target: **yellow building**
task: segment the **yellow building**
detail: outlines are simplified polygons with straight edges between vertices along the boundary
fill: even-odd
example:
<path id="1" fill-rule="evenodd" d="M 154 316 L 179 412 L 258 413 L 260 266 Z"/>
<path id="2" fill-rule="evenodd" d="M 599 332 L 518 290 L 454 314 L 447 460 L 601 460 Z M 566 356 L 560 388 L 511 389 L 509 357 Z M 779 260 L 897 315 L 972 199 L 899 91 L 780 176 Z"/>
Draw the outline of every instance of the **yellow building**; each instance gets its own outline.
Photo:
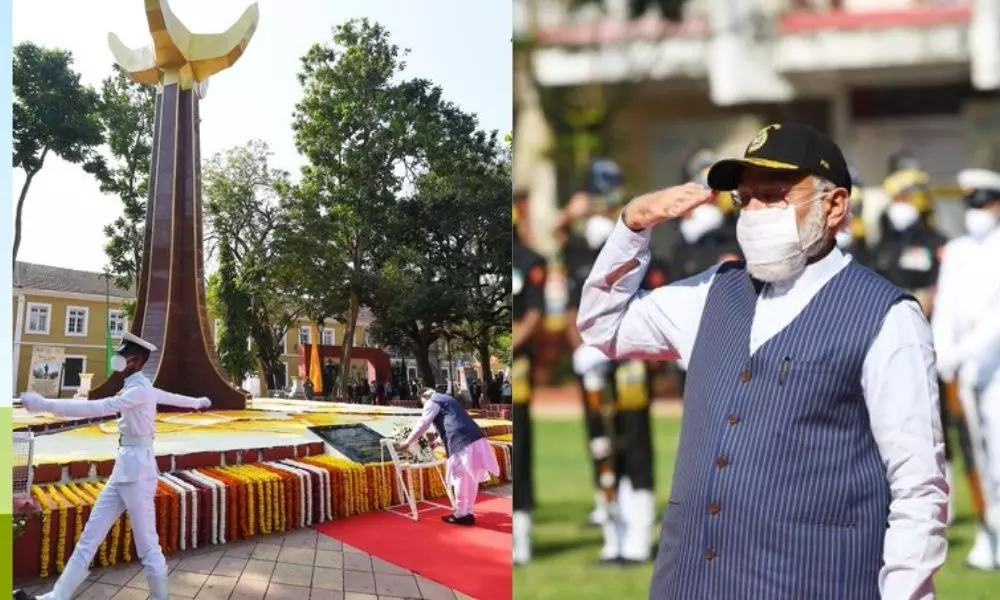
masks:
<path id="1" fill-rule="evenodd" d="M 93 374 L 91 388 L 99 386 L 106 378 L 106 325 L 110 316 L 112 340 L 115 344 L 130 327 L 123 309 L 124 303 L 134 298 L 134 291 L 120 289 L 99 273 L 18 262 L 14 274 L 13 303 L 13 365 L 15 396 L 27 390 L 33 350 L 37 347 L 63 348 L 65 358 L 60 380 L 60 396 L 69 397 L 76 393 L 83 373 Z M 282 360 L 286 369 L 286 385 L 297 372 L 299 343 L 312 343 L 311 323 L 304 319 L 286 333 Z M 322 344 L 335 345 L 343 343 L 345 326 L 329 318 L 321 331 Z M 355 346 L 371 346 L 370 331 L 373 316 L 366 310 L 362 310 L 355 333 Z M 352 369 L 364 374 L 365 361 L 352 361 Z M 215 319 L 215 337 L 219 330 L 220 320 Z"/>

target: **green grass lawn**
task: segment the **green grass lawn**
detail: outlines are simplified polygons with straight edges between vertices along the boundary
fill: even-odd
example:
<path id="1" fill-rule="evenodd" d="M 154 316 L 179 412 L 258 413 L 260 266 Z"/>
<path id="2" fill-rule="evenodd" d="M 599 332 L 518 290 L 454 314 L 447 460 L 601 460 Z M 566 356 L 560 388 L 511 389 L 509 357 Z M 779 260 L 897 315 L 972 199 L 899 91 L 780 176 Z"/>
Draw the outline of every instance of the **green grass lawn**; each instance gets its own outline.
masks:
<path id="1" fill-rule="evenodd" d="M 647 599 L 652 566 L 630 570 L 610 569 L 598 565 L 597 557 L 600 546 L 600 530 L 585 526 L 587 515 L 592 508 L 593 498 L 582 422 L 535 421 L 535 482 L 537 504 L 534 522 L 534 555 L 532 564 L 514 570 L 515 597 L 519 600 L 576 599 Z M 957 516 L 949 534 L 950 548 L 948 561 L 936 579 L 938 597 L 944 600 L 994 600 L 1000 597 L 1000 574 L 989 574 L 967 569 L 963 564 L 976 530 L 965 479 L 956 482 L 958 497 L 956 505 Z M 654 423 L 658 508 L 660 514 L 667 502 L 680 426 L 679 420 L 662 419 Z"/>

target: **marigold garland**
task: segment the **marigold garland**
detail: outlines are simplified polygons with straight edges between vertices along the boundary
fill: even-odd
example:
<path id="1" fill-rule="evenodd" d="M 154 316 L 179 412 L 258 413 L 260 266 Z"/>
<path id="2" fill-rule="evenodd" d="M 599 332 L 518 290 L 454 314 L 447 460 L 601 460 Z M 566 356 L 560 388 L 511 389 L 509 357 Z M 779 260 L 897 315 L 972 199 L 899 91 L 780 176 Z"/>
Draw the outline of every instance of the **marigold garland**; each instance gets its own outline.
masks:
<path id="1" fill-rule="evenodd" d="M 34 486 L 33 492 L 42 509 L 42 529 L 40 559 L 39 563 L 40 577 L 45 578 L 49 576 L 50 550 L 50 540 L 52 524 L 51 512 L 51 507 L 46 494 L 40 486 Z"/>
<path id="2" fill-rule="evenodd" d="M 222 544 L 233 540 L 288 531 L 337 518 L 345 518 L 401 504 L 403 497 L 393 463 L 358 464 L 341 457 L 322 455 L 274 462 L 207 468 L 160 475 L 155 494 L 156 527 L 164 553 L 169 556 L 199 544 Z M 78 543 L 91 512 L 105 484 L 101 482 L 76 482 L 34 486 L 32 491 L 42 507 L 39 574 L 44 577 L 63 570 L 70 550 Z M 105 567 L 134 560 L 132 523 L 126 514 L 113 524 L 110 535 L 101 542 L 95 564 Z M 445 497 L 446 490 L 441 478 L 429 469 L 408 470 L 416 500 Z M 500 476 L 490 478 L 489 484 L 510 481 L 513 445 L 501 434 L 490 442 L 500 466 Z M 74 519 L 70 522 L 69 510 L 74 510 Z"/>

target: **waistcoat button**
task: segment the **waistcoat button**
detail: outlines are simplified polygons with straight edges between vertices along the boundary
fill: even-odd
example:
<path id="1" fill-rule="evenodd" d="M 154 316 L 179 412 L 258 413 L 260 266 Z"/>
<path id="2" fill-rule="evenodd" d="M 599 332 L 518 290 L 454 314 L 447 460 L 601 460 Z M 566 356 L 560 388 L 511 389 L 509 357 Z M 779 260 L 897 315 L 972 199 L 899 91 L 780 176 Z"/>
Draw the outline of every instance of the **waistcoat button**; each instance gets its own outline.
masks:
<path id="1" fill-rule="evenodd" d="M 733 426 L 734 426 L 740 422 L 739 416 L 734 413 L 729 415 L 728 420 L 729 424 Z"/>
<path id="2" fill-rule="evenodd" d="M 746 371 L 741 372 L 740 377 L 742 382 L 745 383 L 749 382 L 751 378 L 751 374 L 748 370 L 744 370 Z"/>
<path id="3" fill-rule="evenodd" d="M 720 506 L 716 503 L 712 503 L 709 507 L 709 514 L 712 515 L 718 515 L 721 510 Z"/>
<path id="4" fill-rule="evenodd" d="M 729 463 L 727 459 L 724 457 L 718 457 L 715 463 L 718 468 L 721 469 L 725 468 Z"/>
<path id="5" fill-rule="evenodd" d="M 716 557 L 716 553 L 712 550 L 710 549 L 705 552 L 705 557 L 706 561 L 710 562 Z"/>

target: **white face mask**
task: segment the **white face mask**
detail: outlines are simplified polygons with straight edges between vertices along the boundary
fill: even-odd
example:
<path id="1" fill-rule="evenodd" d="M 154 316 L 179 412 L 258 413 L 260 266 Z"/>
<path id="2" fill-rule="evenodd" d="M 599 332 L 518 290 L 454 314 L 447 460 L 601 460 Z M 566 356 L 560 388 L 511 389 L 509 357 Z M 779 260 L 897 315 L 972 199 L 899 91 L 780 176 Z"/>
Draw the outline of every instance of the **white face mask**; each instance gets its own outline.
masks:
<path id="1" fill-rule="evenodd" d="M 886 215 L 892 226 L 896 231 L 904 231 L 918 221 L 919 217 L 919 211 L 911 204 L 907 202 L 892 202 L 886 209 Z"/>
<path id="2" fill-rule="evenodd" d="M 127 361 L 125 357 L 119 354 L 115 354 L 111 360 L 111 366 L 112 370 L 119 373 L 124 371 L 127 366 Z"/>
<path id="3" fill-rule="evenodd" d="M 968 209 L 965 214 L 965 227 L 967 232 L 972 236 L 976 238 L 981 238 L 986 236 L 996 228 L 1000 219 L 995 213 L 982 209 Z"/>
<path id="4" fill-rule="evenodd" d="M 590 249 L 596 250 L 602 247 L 615 228 L 615 221 L 603 216 L 593 216 L 586 221 L 584 236 Z"/>
<path id="5" fill-rule="evenodd" d="M 717 229 L 723 224 L 724 216 L 721 210 L 716 205 L 710 204 L 702 204 L 693 209 L 689 218 L 680 222 L 680 232 L 687 243 L 694 243 L 708 233 Z"/>
<path id="6" fill-rule="evenodd" d="M 747 270 L 753 278 L 766 282 L 784 281 L 800 274 L 805 268 L 808 258 L 822 246 L 825 232 L 825 219 L 821 204 L 815 203 L 807 216 L 800 232 L 796 219 L 795 205 L 784 208 L 767 208 L 741 211 L 737 224 L 737 239 L 747 262 Z M 807 202 L 815 202 L 820 199 L 821 195 Z"/>
<path id="7" fill-rule="evenodd" d="M 841 249 L 845 249 L 849 248 L 852 244 L 853 240 L 853 235 L 850 230 L 840 229 L 835 235 L 837 246 Z"/>

